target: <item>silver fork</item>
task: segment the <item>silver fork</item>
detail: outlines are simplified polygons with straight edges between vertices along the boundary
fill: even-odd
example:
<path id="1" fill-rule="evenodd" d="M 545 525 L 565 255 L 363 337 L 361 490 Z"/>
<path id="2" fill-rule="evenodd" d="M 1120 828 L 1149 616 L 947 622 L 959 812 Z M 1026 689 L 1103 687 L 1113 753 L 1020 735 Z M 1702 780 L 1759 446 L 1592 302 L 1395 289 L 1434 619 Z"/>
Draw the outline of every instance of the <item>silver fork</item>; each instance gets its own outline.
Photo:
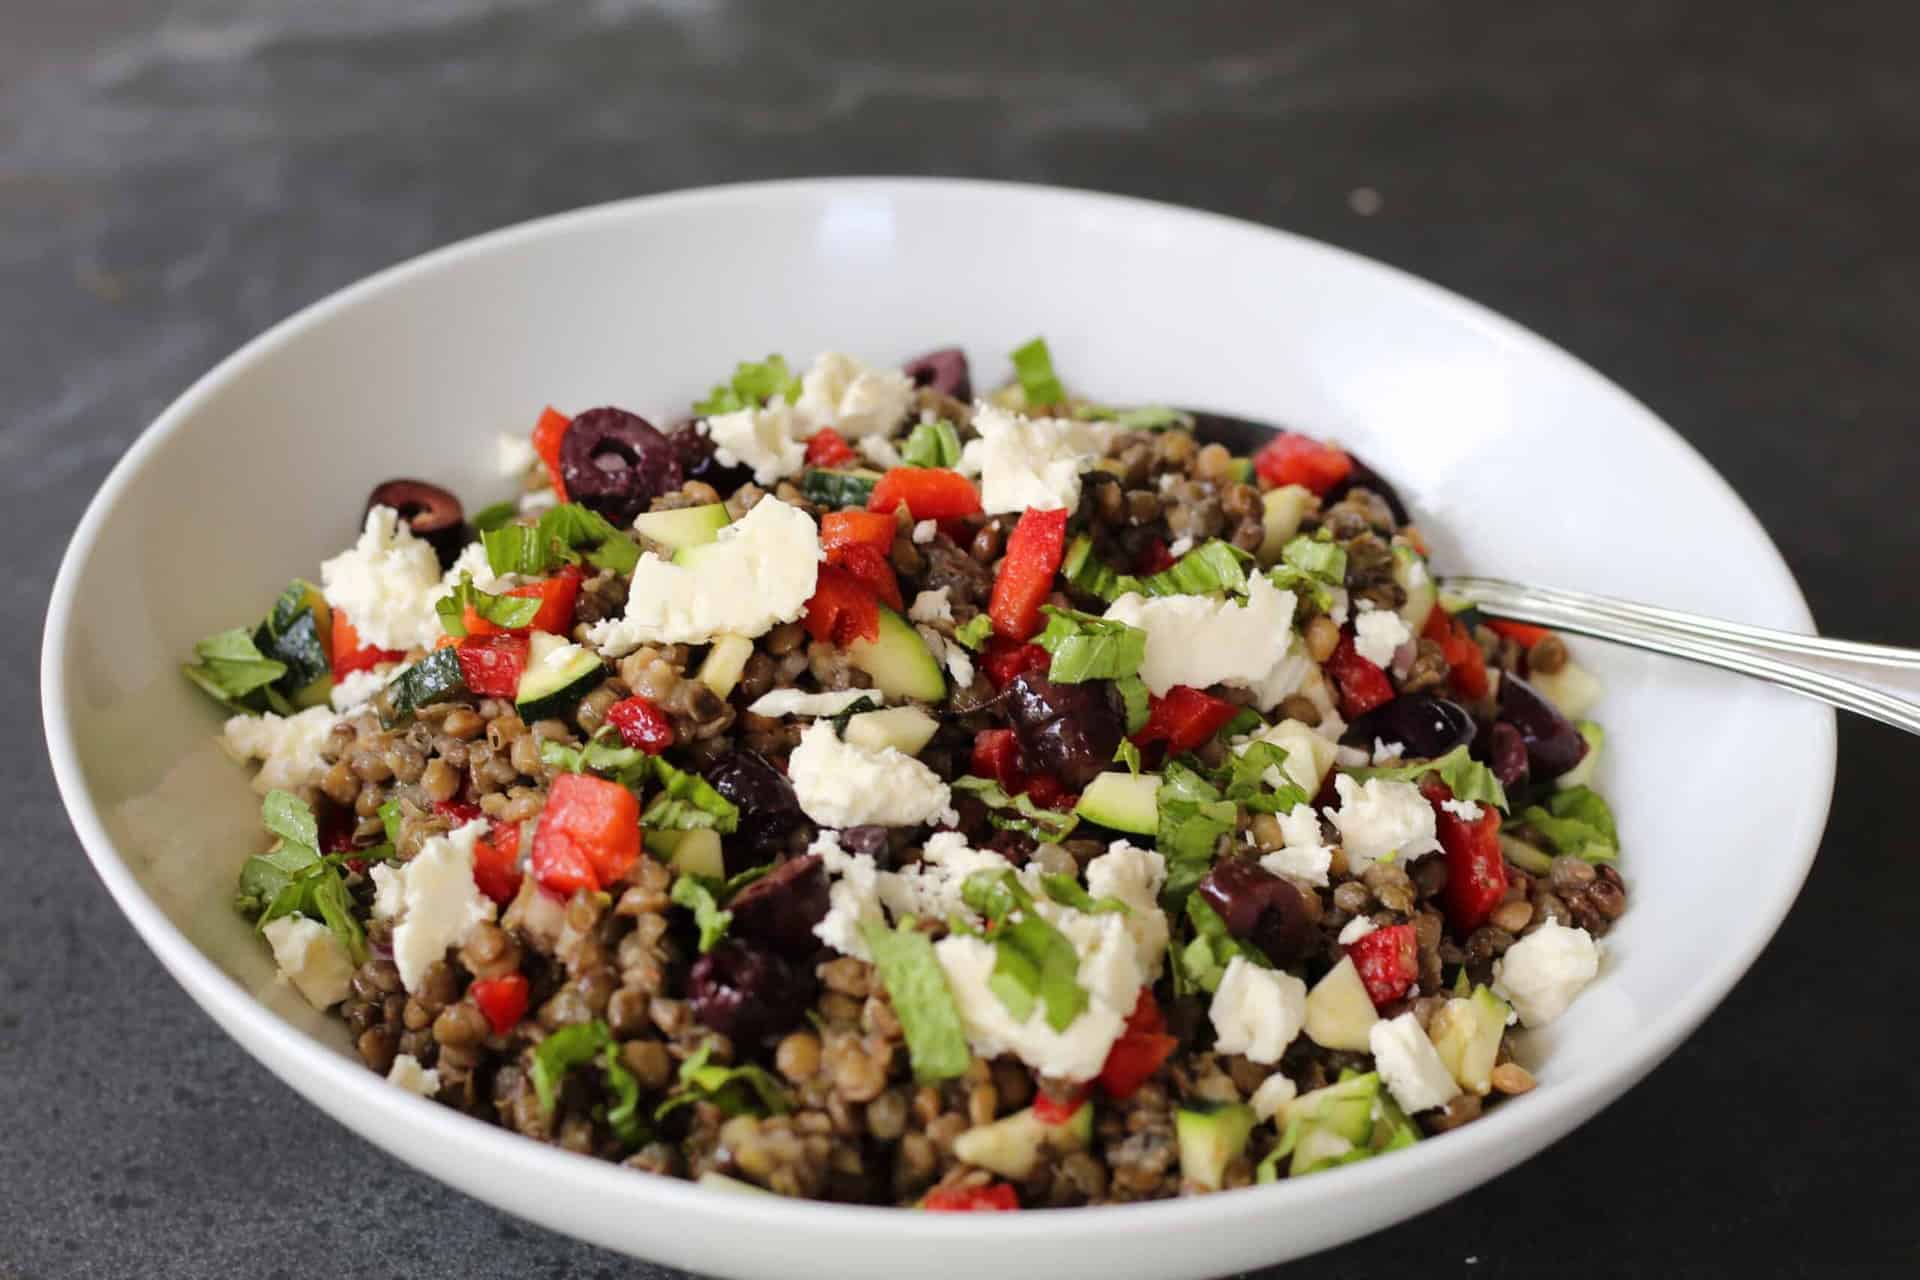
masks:
<path id="1" fill-rule="evenodd" d="M 1445 577 L 1438 583 L 1444 596 L 1472 604 L 1490 616 L 1539 625 L 1694 661 L 1760 679 L 1920 735 L 1920 650 L 1858 643 L 1737 624 L 1679 611 L 1579 592 L 1476 577 Z"/>

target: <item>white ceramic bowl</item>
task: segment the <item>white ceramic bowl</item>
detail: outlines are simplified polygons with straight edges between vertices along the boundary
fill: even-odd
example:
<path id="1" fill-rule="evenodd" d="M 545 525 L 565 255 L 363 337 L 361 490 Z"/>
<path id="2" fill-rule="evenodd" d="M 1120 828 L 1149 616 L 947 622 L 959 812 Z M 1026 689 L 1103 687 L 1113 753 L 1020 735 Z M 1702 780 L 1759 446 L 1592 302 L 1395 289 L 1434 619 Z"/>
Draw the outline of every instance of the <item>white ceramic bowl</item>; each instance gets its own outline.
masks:
<path id="1" fill-rule="evenodd" d="M 503 495 L 489 463 L 495 431 L 528 429 L 541 406 L 616 403 L 665 418 L 744 358 L 845 349 L 878 362 L 963 343 L 983 384 L 1006 372 L 1000 354 L 1039 332 L 1071 384 L 1107 399 L 1208 407 L 1338 435 L 1393 478 L 1419 511 L 1442 566 L 1608 592 L 1782 628 L 1811 629 L 1797 586 L 1756 520 L 1702 460 L 1633 399 L 1554 347 L 1456 296 L 1341 251 L 1243 222 L 1110 196 L 970 182 L 846 180 L 731 187 L 608 205 L 487 235 L 385 272 L 300 313 L 229 358 L 173 404 L 124 457 L 80 522 L 52 597 L 42 662 L 45 723 L 59 787 L 96 870 L 155 955 L 215 1020 L 300 1094 L 399 1158 L 523 1218 L 652 1260 L 726 1276 L 841 1279 L 1032 1274 L 1040 1257 L 1053 1278 L 1222 1274 L 1307 1253 L 1411 1216 L 1511 1167 L 1594 1115 L 1672 1050 L 1747 969 L 1789 907 L 1815 852 L 1832 786 L 1832 713 L 1752 683 L 1594 646 L 1582 653 L 1607 681 L 1605 785 L 1620 816 L 1632 908 L 1607 941 L 1606 969 L 1561 1022 L 1524 1045 L 1540 1087 L 1467 1128 L 1403 1153 L 1275 1186 L 1183 1201 L 1043 1214 L 939 1215 L 726 1195 L 564 1154 L 391 1088 L 352 1057 L 343 1031 L 274 984 L 270 958 L 228 906 L 235 868 L 257 841 L 257 799 L 212 744 L 219 716 L 176 672 L 194 640 L 259 610 L 287 580 L 349 542 L 370 485 L 392 475 L 429 475 L 478 504 Z"/>

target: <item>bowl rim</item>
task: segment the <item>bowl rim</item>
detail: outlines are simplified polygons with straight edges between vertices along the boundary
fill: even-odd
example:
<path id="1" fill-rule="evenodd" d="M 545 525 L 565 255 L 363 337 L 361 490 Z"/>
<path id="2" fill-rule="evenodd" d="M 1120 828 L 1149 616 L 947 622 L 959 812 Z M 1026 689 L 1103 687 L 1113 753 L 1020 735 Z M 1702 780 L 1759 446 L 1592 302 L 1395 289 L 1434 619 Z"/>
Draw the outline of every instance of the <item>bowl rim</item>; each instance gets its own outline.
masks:
<path id="1" fill-rule="evenodd" d="M 341 1099 L 364 1119 L 363 1136 L 379 1124 L 575 1187 L 604 1181 L 606 1192 L 652 1201 L 659 1211 L 719 1212 L 748 1217 L 775 1229 L 853 1228 L 891 1243 L 921 1245 L 993 1238 L 1060 1242 L 1062 1228 L 1120 1231 L 1218 1226 L 1274 1211 L 1298 1211 L 1379 1192 L 1455 1164 L 1481 1167 L 1455 1195 L 1514 1167 L 1609 1105 L 1668 1055 L 1716 1008 L 1772 939 L 1810 872 L 1829 814 L 1837 763 L 1835 713 L 1822 715 L 1810 746 L 1819 767 L 1790 843 L 1801 850 L 1797 866 L 1768 899 L 1750 906 L 1756 927 L 1695 976 L 1682 997 L 1652 1012 L 1625 1054 L 1521 1108 L 1502 1108 L 1440 1142 L 1293 1180 L 1216 1195 L 1074 1209 L 1072 1214 L 947 1215 L 771 1196 L 743 1199 L 677 1178 L 652 1176 L 543 1144 L 398 1089 L 283 1020 L 199 950 L 145 891 L 108 833 L 88 789 L 69 717 L 68 644 L 81 578 L 109 513 L 160 447 L 192 420 L 204 402 L 253 363 L 374 294 L 476 257 L 606 223 L 702 206 L 859 195 L 938 194 L 968 199 L 1075 205 L 1098 212 L 1286 239 L 1303 252 L 1333 255 L 1450 311 L 1494 342 L 1560 367 L 1603 397 L 1616 397 L 1675 445 L 1689 481 L 1717 491 L 1771 554 L 1794 626 L 1813 631 L 1813 618 L 1791 569 L 1753 512 L 1696 448 L 1643 403 L 1572 353 L 1481 304 L 1397 267 L 1338 246 L 1248 219 L 1127 195 L 1034 183 L 919 176 L 846 176 L 739 182 L 612 200 L 490 230 L 390 265 L 308 304 L 251 339 L 199 377 L 148 425 L 109 472 L 78 522 L 59 564 L 47 612 L 40 660 L 43 725 L 57 789 L 94 870 L 142 940 L 193 999 L 253 1056 L 298 1093 Z M 295 1080 L 287 1059 L 309 1074 L 310 1083 Z"/>

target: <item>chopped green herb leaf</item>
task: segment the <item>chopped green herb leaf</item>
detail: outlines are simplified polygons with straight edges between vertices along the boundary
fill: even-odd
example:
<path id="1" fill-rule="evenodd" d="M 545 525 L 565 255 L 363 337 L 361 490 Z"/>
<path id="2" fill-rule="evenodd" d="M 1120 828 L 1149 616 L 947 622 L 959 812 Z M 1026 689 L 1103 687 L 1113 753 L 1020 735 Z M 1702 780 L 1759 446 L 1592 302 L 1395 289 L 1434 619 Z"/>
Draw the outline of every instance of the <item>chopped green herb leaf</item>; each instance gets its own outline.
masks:
<path id="1" fill-rule="evenodd" d="M 713 884 L 701 877 L 683 873 L 674 880 L 669 898 L 674 904 L 687 908 L 692 912 L 698 933 L 698 949 L 703 955 L 720 942 L 732 922 L 732 914 L 720 907 Z"/>
<path id="2" fill-rule="evenodd" d="M 706 399 L 693 404 L 694 413 L 704 416 L 733 412 L 745 408 L 763 406 L 778 395 L 791 404 L 799 398 L 802 380 L 792 374 L 782 356 L 775 354 L 758 363 L 744 362 L 738 363 L 728 382 L 714 386 Z"/>
<path id="3" fill-rule="evenodd" d="M 991 619 L 987 613 L 981 612 L 955 628 L 954 637 L 957 641 L 970 650 L 980 650 L 992 633 Z"/>
<path id="4" fill-rule="evenodd" d="M 1537 804 L 1529 807 L 1519 816 L 1560 853 L 1592 862 L 1615 860 L 1620 852 L 1616 822 L 1608 804 L 1598 793 L 1584 785 L 1553 792 L 1544 807 Z"/>
<path id="5" fill-rule="evenodd" d="M 972 1060 L 959 1010 L 929 938 L 908 920 L 892 931 L 877 923 L 868 923 L 862 930 L 904 1034 L 915 1078 L 924 1083 L 962 1076 Z"/>
<path id="6" fill-rule="evenodd" d="M 1215 991 L 1233 957 L 1240 956 L 1261 967 L 1273 967 L 1264 952 L 1232 936 L 1220 916 L 1197 894 L 1186 898 L 1185 916 L 1192 929 L 1192 939 L 1169 952 L 1177 988 L 1184 993 Z"/>
<path id="7" fill-rule="evenodd" d="M 609 1042 L 602 1050 L 601 1068 L 606 1087 L 613 1099 L 613 1105 L 605 1108 L 604 1118 L 618 1139 L 628 1148 L 638 1147 L 648 1140 L 651 1133 L 644 1117 L 640 1112 L 640 1087 L 638 1079 L 626 1068 L 615 1045 Z"/>
<path id="8" fill-rule="evenodd" d="M 900 449 L 900 455 L 904 465 L 923 468 L 952 468 L 960 461 L 961 445 L 955 426 L 944 419 L 933 422 L 921 422 L 915 425 Z"/>
<path id="9" fill-rule="evenodd" d="M 764 1069 L 753 1065 L 727 1067 L 710 1062 L 714 1042 L 708 1040 L 681 1064 L 676 1087 L 654 1112 L 657 1121 L 678 1108 L 698 1100 L 711 1101 L 729 1116 L 753 1113 L 783 1114 L 790 1108 L 787 1096 L 777 1080 Z"/>
<path id="10" fill-rule="evenodd" d="M 1069 609 L 1042 606 L 1049 623 L 1032 641 L 1052 655 L 1048 678 L 1059 683 L 1077 683 L 1097 679 L 1115 679 L 1136 675 L 1145 653 L 1146 632 L 1125 623 Z"/>
<path id="11" fill-rule="evenodd" d="M 1077 982 L 1078 956 L 1067 937 L 1037 914 L 1025 913 L 992 931 L 997 960 L 987 985 L 1016 1020 L 1027 1018 L 1037 1002 L 1044 1008 L 1046 1023 L 1056 1031 L 1064 1031 L 1088 1005 L 1089 997 Z"/>
<path id="12" fill-rule="evenodd" d="M 238 628 L 216 633 L 194 646 L 198 663 L 182 667 L 183 675 L 218 701 L 235 710 L 250 710 L 240 700 L 284 677 L 289 670 L 286 664 L 269 658 L 260 651 L 249 633 Z"/>
<path id="13" fill-rule="evenodd" d="M 722 834 L 732 833 L 738 828 L 739 814 L 737 807 L 697 774 L 678 769 L 658 757 L 649 757 L 654 778 L 661 790 L 642 815 L 642 827 L 648 830 L 687 830 L 710 828 Z"/>
<path id="14" fill-rule="evenodd" d="M 1010 796 L 995 780 L 966 775 L 952 783 L 952 790 L 976 795 L 989 809 L 989 821 L 997 827 L 1021 832 L 1045 843 L 1058 843 L 1073 831 L 1079 820 L 1076 813 L 1042 808 L 1025 795 Z"/>
<path id="15" fill-rule="evenodd" d="M 491 570 L 497 575 L 515 573 L 535 577 L 546 575 L 564 564 L 579 562 L 583 556 L 594 567 L 624 574 L 631 573 L 641 556 L 639 545 L 594 511 L 570 502 L 546 509 L 534 526 L 510 524 L 483 533 L 481 537 Z"/>
<path id="16" fill-rule="evenodd" d="M 1343 770 L 1360 781 L 1379 779 L 1417 783 L 1428 771 L 1437 773 L 1459 801 L 1486 804 L 1505 810 L 1509 805 L 1503 788 L 1487 766 L 1471 758 L 1468 746 L 1463 744 L 1439 758 L 1428 761 L 1415 761 L 1396 766 Z"/>
<path id="17" fill-rule="evenodd" d="M 1093 556 L 1091 540 L 1083 534 L 1070 546 L 1062 562 L 1061 572 L 1076 588 L 1109 602 L 1129 593 L 1152 597 L 1187 594 L 1246 593 L 1248 580 L 1246 568 L 1254 562 L 1248 553 L 1220 539 L 1210 539 L 1189 551 L 1166 569 L 1143 578 L 1115 571 Z"/>
<path id="18" fill-rule="evenodd" d="M 1049 349 L 1044 338 L 1037 337 L 1012 352 L 1011 359 L 1028 407 L 1036 409 L 1059 404 L 1067 398 L 1064 389 L 1055 372 Z"/>
<path id="19" fill-rule="evenodd" d="M 1086 888 L 1073 876 L 1059 873 L 1043 873 L 1041 877 L 1042 888 L 1051 899 L 1060 904 L 1088 914 L 1114 913 L 1131 915 L 1131 909 L 1125 902 L 1113 897 L 1093 898 Z"/>
<path id="20" fill-rule="evenodd" d="M 378 806 L 377 813 L 382 823 L 385 836 L 389 844 L 397 843 L 401 821 L 403 816 L 399 799 L 389 799 Z"/>
<path id="21" fill-rule="evenodd" d="M 1347 559 L 1345 550 L 1335 542 L 1303 534 L 1291 539 L 1282 549 L 1282 561 L 1301 572 L 1335 585 L 1344 583 Z"/>
<path id="22" fill-rule="evenodd" d="M 477 512 L 469 520 L 476 531 L 483 534 L 504 526 L 513 520 L 518 514 L 518 504 L 512 500 L 507 500 L 488 505 Z"/>
<path id="23" fill-rule="evenodd" d="M 1150 693 L 1143 680 L 1137 674 L 1118 678 L 1114 683 L 1123 703 L 1125 714 L 1125 733 L 1130 736 L 1137 733 L 1147 725 L 1151 712 Z"/>
<path id="24" fill-rule="evenodd" d="M 1115 763 L 1123 764 L 1129 773 L 1137 776 L 1141 772 L 1142 762 L 1140 750 L 1130 739 L 1122 738 L 1113 758 Z"/>
<path id="25" fill-rule="evenodd" d="M 1179 761 L 1170 761 L 1163 770 L 1156 798 L 1158 809 L 1158 846 L 1167 863 L 1167 879 L 1161 895 L 1162 904 L 1170 913 L 1178 910 L 1211 867 L 1220 837 L 1233 829 L 1238 818 L 1235 803 L 1222 799 L 1218 790 L 1194 769 Z"/>
<path id="26" fill-rule="evenodd" d="M 539 598 L 486 593 L 475 587 L 470 574 L 462 573 L 460 582 L 448 593 L 435 601 L 435 610 L 447 635 L 459 638 L 467 634 L 464 619 L 465 610 L 470 607 L 481 618 L 503 629 L 524 627 L 531 623 L 542 604 Z"/>

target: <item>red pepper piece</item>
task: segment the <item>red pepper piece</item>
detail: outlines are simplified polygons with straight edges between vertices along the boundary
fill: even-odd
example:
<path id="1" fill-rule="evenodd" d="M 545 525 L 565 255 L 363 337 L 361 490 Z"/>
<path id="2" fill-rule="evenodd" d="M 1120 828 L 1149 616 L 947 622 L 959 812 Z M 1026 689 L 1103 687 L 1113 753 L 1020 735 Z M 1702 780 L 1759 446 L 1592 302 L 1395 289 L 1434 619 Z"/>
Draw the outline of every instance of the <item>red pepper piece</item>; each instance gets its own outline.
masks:
<path id="1" fill-rule="evenodd" d="M 862 544 L 849 546 L 828 555 L 827 563 L 840 569 L 866 586 L 876 599 L 897 611 L 904 611 L 903 598 L 894 569 L 886 553 Z"/>
<path id="2" fill-rule="evenodd" d="M 1515 640 L 1523 649 L 1530 649 L 1541 640 L 1552 634 L 1548 628 L 1514 621 L 1499 619 L 1488 619 L 1485 624 L 1498 635 Z"/>
<path id="3" fill-rule="evenodd" d="M 1394 698 L 1395 694 L 1391 681 L 1381 667 L 1358 654 L 1351 633 L 1345 633 L 1325 665 L 1326 672 L 1333 680 L 1341 694 L 1342 715 L 1351 720 Z"/>
<path id="4" fill-rule="evenodd" d="M 434 813 L 448 823 L 452 829 L 456 829 L 482 817 L 482 811 L 477 804 L 456 800 L 434 801 L 432 807 Z"/>
<path id="5" fill-rule="evenodd" d="M 615 726 L 626 746 L 639 749 L 657 756 L 674 745 L 676 736 L 670 717 L 651 701 L 643 697 L 633 696 L 616 703 L 607 709 L 606 720 Z"/>
<path id="6" fill-rule="evenodd" d="M 846 467 L 858 461 L 858 455 L 834 429 L 824 428 L 815 433 L 807 442 L 805 458 L 807 466 L 832 469 Z"/>
<path id="7" fill-rule="evenodd" d="M 582 570 L 569 564 L 552 577 L 508 590 L 502 594 L 512 597 L 541 600 L 540 606 L 531 620 L 520 628 L 503 628 L 483 618 L 469 605 L 464 611 L 463 622 L 469 636 L 500 634 L 509 630 L 519 632 L 540 631 L 564 636 L 571 631 L 574 611 L 583 577 Z"/>
<path id="8" fill-rule="evenodd" d="M 1026 788 L 1028 780 L 1020 764 L 1020 751 L 1017 734 L 1013 729 L 984 729 L 976 733 L 971 760 L 971 773 L 994 780 L 1010 794 L 1017 794 Z"/>
<path id="9" fill-rule="evenodd" d="M 1099 1076 L 1100 1085 L 1110 1098 L 1121 1099 L 1129 1097 L 1156 1072 L 1178 1047 L 1178 1039 L 1165 1033 L 1165 1021 L 1150 987 L 1143 987 L 1122 1034 L 1114 1043 Z"/>
<path id="10" fill-rule="evenodd" d="M 921 1204 L 924 1209 L 949 1212 L 1018 1210 L 1020 1206 L 1017 1193 L 1010 1184 L 994 1182 L 982 1187 L 939 1188 L 928 1193 Z"/>
<path id="11" fill-rule="evenodd" d="M 844 569 L 824 564 L 819 567 L 815 593 L 808 601 L 804 624 L 814 640 L 846 647 L 856 639 L 877 640 L 879 632 L 879 603 L 870 587 Z"/>
<path id="12" fill-rule="evenodd" d="M 1175 685 L 1163 696 L 1149 696 L 1150 713 L 1148 721 L 1132 739 L 1136 745 L 1144 746 L 1157 742 L 1166 742 L 1168 755 L 1177 755 L 1194 750 L 1212 739 L 1239 710 L 1235 705 L 1188 686 Z"/>
<path id="13" fill-rule="evenodd" d="M 1040 627 L 1040 609 L 1050 594 L 1064 554 L 1067 511 L 1063 509 L 1043 511 L 1030 508 L 1025 511 L 1010 534 L 988 608 L 995 634 L 1009 640 L 1028 640 Z"/>
<path id="14" fill-rule="evenodd" d="M 566 897 L 581 888 L 598 891 L 625 875 L 639 856 L 641 841 L 638 800 L 625 786 L 589 775 L 568 773 L 555 777 L 533 841 L 530 865 L 540 886 Z"/>
<path id="15" fill-rule="evenodd" d="M 332 619 L 330 651 L 333 675 L 336 680 L 348 674 L 369 669 L 383 662 L 396 662 L 405 658 L 404 651 L 387 650 L 364 644 L 343 610 L 336 607 L 331 610 Z"/>
<path id="16" fill-rule="evenodd" d="M 1486 697 L 1491 690 L 1484 655 L 1464 624 L 1437 606 L 1430 611 L 1422 636 L 1437 643 L 1450 667 L 1450 683 L 1455 691 L 1470 702 Z"/>
<path id="17" fill-rule="evenodd" d="M 1353 467 L 1352 459 L 1340 449 L 1299 433 L 1284 432 L 1271 440 L 1256 453 L 1253 460 L 1258 477 L 1269 489 L 1296 484 L 1322 496 L 1351 474 Z"/>
<path id="18" fill-rule="evenodd" d="M 536 453 L 545 465 L 556 497 L 563 503 L 569 500 L 564 486 L 560 457 L 561 442 L 572 420 L 548 406 L 543 411 L 532 433 L 532 444 Z"/>
<path id="19" fill-rule="evenodd" d="M 1500 814 L 1493 806 L 1483 804 L 1480 819 L 1469 822 L 1441 806 L 1453 797 L 1446 785 L 1435 779 L 1422 785 L 1422 792 L 1435 808 L 1437 835 L 1444 852 L 1448 874 L 1441 901 L 1453 933 L 1462 939 L 1486 922 L 1505 897 L 1509 881 L 1499 842 Z"/>
<path id="20" fill-rule="evenodd" d="M 980 495 L 973 482 L 955 471 L 939 468 L 900 467 L 888 471 L 876 485 L 868 504 L 869 511 L 890 513 L 904 504 L 914 520 L 951 518 L 973 514 L 981 510 Z"/>
<path id="21" fill-rule="evenodd" d="M 1025 644 L 994 637 L 988 641 L 981 662 L 982 666 L 996 690 L 1003 689 L 1022 673 L 1029 671 L 1045 673 L 1051 665 L 1051 654 L 1037 645 Z"/>
<path id="22" fill-rule="evenodd" d="M 836 553 L 850 546 L 868 546 L 884 554 L 891 551 L 898 525 L 894 516 L 871 511 L 848 510 L 825 513 L 820 520 L 821 545 L 830 563 Z"/>
<path id="23" fill-rule="evenodd" d="M 505 1035 L 524 1018 L 529 1002 L 529 982 L 522 974 L 515 973 L 496 978 L 477 980 L 470 984 L 468 991 L 474 1003 L 486 1018 L 496 1034 Z"/>
<path id="24" fill-rule="evenodd" d="M 1068 1123 L 1086 1101 L 1088 1091 L 1084 1087 L 1075 1091 L 1067 1100 L 1057 1100 L 1043 1092 L 1037 1094 L 1032 1105 L 1033 1117 L 1045 1125 L 1059 1125 Z"/>
<path id="25" fill-rule="evenodd" d="M 1383 1007 L 1404 995 L 1418 975 L 1418 946 L 1414 928 L 1410 923 L 1379 928 L 1350 944 L 1348 951 L 1374 1004 Z"/>
<path id="26" fill-rule="evenodd" d="M 459 642 L 456 657 L 467 689 L 483 697 L 514 698 L 529 659 L 530 641 L 525 631 L 471 636 Z"/>
<path id="27" fill-rule="evenodd" d="M 495 821 L 488 839 L 475 843 L 474 880 L 480 891 L 503 908 L 512 902 L 520 890 L 523 875 L 518 862 L 521 831 L 519 823 Z"/>

